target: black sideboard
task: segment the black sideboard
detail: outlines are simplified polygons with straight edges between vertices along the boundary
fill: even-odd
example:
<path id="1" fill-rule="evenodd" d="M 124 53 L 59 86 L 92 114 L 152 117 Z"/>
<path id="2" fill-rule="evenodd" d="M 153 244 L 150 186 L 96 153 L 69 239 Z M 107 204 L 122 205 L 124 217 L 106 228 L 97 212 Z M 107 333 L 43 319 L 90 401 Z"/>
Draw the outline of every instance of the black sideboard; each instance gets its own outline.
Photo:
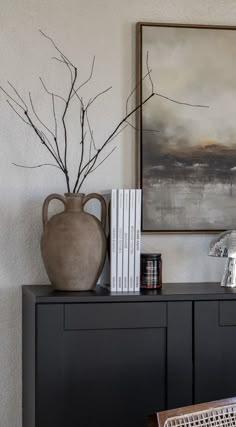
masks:
<path id="1" fill-rule="evenodd" d="M 207 401 L 236 396 L 236 290 L 222 288 L 217 283 L 190 283 L 188 284 L 165 284 L 162 290 L 145 292 L 139 295 L 132 294 L 112 295 L 105 289 L 98 288 L 96 292 L 77 293 L 56 292 L 49 286 L 23 286 L 23 427 L 146 427 L 146 416 L 157 411 Z"/>

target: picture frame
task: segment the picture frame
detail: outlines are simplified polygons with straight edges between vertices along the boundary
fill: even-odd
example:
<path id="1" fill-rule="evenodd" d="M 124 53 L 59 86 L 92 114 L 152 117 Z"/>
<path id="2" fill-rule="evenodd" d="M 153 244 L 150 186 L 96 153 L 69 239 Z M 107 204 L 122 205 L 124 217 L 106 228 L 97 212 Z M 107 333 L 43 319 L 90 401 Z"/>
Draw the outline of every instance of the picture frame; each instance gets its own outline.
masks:
<path id="1" fill-rule="evenodd" d="M 236 27 L 143 22 L 136 24 L 136 64 L 137 104 L 141 107 L 137 109 L 136 180 L 137 187 L 143 189 L 142 218 L 142 233 L 216 233 L 228 229 L 236 228 L 236 124 L 235 116 L 236 100 Z"/>

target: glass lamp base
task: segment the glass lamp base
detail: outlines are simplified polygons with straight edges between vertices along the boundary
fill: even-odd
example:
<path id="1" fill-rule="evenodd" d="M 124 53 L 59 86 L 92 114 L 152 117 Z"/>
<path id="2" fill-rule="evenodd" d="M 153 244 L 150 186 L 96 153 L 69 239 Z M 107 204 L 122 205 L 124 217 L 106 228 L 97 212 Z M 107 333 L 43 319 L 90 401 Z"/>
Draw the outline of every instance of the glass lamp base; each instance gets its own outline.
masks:
<path id="1" fill-rule="evenodd" d="M 236 287 L 236 258 L 228 258 L 227 262 L 221 283 L 221 286 L 226 287 Z"/>

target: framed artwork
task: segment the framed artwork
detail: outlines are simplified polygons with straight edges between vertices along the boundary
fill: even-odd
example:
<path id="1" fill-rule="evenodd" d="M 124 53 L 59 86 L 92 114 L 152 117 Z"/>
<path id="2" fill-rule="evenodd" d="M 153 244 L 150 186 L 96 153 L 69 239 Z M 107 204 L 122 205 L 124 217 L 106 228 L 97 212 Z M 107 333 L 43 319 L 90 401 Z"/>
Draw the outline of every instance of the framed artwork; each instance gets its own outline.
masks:
<path id="1" fill-rule="evenodd" d="M 236 27 L 179 25 L 173 24 L 137 23 L 137 75 L 138 103 L 142 104 L 137 115 L 137 184 L 143 191 L 142 228 L 144 232 L 214 232 L 236 228 Z"/>

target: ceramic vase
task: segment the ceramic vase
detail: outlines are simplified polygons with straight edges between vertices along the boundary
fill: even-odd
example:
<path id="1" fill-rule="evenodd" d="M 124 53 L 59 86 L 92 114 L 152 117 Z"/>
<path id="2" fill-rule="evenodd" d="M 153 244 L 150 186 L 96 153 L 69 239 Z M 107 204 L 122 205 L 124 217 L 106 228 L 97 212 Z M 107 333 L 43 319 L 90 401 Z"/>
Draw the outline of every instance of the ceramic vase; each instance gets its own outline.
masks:
<path id="1" fill-rule="evenodd" d="M 57 290 L 70 291 L 84 291 L 93 290 L 95 287 L 104 265 L 107 245 L 105 233 L 106 211 L 106 204 L 104 199 L 101 195 L 94 193 L 87 195 L 80 193 L 67 193 L 63 196 L 58 194 L 53 194 L 47 197 L 44 202 L 42 214 L 43 218 L 43 232 L 41 240 L 41 251 L 44 264 L 49 278 L 52 284 Z M 101 222 L 94 215 L 84 212 L 84 207 L 87 202 L 94 198 L 98 199 L 101 204 Z M 48 207 L 50 202 L 55 199 L 60 200 L 64 206 L 64 211 L 55 215 L 48 219 Z"/>

